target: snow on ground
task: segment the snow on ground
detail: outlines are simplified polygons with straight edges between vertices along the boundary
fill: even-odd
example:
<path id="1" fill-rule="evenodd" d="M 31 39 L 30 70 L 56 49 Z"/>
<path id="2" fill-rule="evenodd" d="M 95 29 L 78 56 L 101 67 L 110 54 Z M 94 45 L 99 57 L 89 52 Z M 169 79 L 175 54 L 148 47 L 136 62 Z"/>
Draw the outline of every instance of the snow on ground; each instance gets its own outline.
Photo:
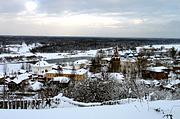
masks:
<path id="1" fill-rule="evenodd" d="M 173 101 L 169 101 L 165 100 L 164 101 L 160 101 L 150 102 L 149 103 L 145 102 L 136 102 L 128 104 L 118 105 L 106 106 L 86 107 L 59 108 L 53 109 L 33 110 L 1 110 L 0 113 L 2 119 L 40 119 L 38 118 L 45 119 L 58 119 L 62 118 L 71 119 L 171 119 L 166 117 L 166 115 L 171 115 L 172 113 L 173 119 L 180 119 L 180 100 Z M 155 109 L 157 109 L 160 111 L 155 111 Z"/>
<path id="2" fill-rule="evenodd" d="M 41 46 L 41 44 L 37 43 L 35 45 L 35 43 L 28 45 L 27 44 L 23 42 L 21 45 L 17 44 L 12 45 L 8 45 L 6 46 L 10 49 L 9 50 L 15 53 L 21 54 L 25 53 L 29 53 L 31 49 L 35 48 L 36 47 Z"/>
<path id="3" fill-rule="evenodd" d="M 46 60 L 54 59 L 65 58 L 83 57 L 95 57 L 97 50 L 80 51 L 79 52 L 78 50 L 76 54 L 71 53 L 73 54 L 69 53 L 38 53 L 34 54 L 29 51 L 30 49 L 34 47 L 35 46 L 29 46 L 25 45 L 19 46 L 14 45 L 16 46 L 9 46 L 11 51 L 15 52 L 14 53 L 6 54 L 8 53 L 0 54 L 0 58 L 5 57 L 10 57 L 25 56 L 40 56 L 44 58 Z M 18 48 L 19 47 L 21 48 Z"/>
<path id="4" fill-rule="evenodd" d="M 156 48 L 160 49 L 162 47 L 169 49 L 173 47 L 179 51 L 180 51 L 180 44 L 164 44 L 160 45 L 152 45 L 152 47 L 148 46 L 150 45 L 138 47 L 136 47 L 137 54 L 138 53 L 140 52 L 140 49 L 144 48 L 148 49 L 153 48 L 157 49 Z"/>
<path id="5" fill-rule="evenodd" d="M 14 53 L 16 54 L 8 53 L 6 53 L 0 54 L 0 58 L 7 57 L 13 57 L 26 56 L 24 57 L 34 56 L 35 54 L 28 52 L 30 53 L 24 53 L 18 54 Z"/>
<path id="6" fill-rule="evenodd" d="M 155 48 L 159 48 L 163 47 L 168 48 L 168 49 L 173 47 L 179 51 L 180 51 L 180 44 L 170 44 L 166 45 L 153 45 L 151 46 Z"/>
<path id="7" fill-rule="evenodd" d="M 96 53 L 97 50 L 91 50 L 83 52 L 78 52 L 78 54 L 74 55 L 67 53 L 39 53 L 35 54 L 29 53 L 11 54 L 0 54 L 0 58 L 3 57 L 9 57 L 24 56 L 31 56 L 35 55 L 38 56 L 42 56 L 45 60 L 56 59 L 66 58 L 81 57 L 94 57 Z M 8 74 L 14 72 L 16 72 L 21 69 L 22 65 L 21 63 L 13 64 L 9 64 L 11 63 L 7 64 L 7 70 L 6 70 Z M 0 73 L 5 72 L 3 71 L 4 69 L 4 65 L 2 64 L 0 64 Z"/>
<path id="8" fill-rule="evenodd" d="M 40 56 L 44 58 L 45 58 L 45 60 L 53 59 L 66 58 L 81 57 L 95 57 L 97 50 L 91 50 L 83 52 L 78 52 L 77 54 L 63 53 L 37 53 L 36 56 Z"/>
<path id="9" fill-rule="evenodd" d="M 54 59 L 67 58 L 82 57 L 95 57 L 97 50 L 88 50 L 90 51 L 80 52 L 76 53 L 78 54 L 63 53 L 38 53 L 34 54 L 29 52 L 15 52 L 19 54 L 11 54 L 13 53 L 9 54 L 0 54 L 0 58 L 5 57 L 10 57 L 25 56 L 35 56 L 33 55 L 42 57 L 46 60 Z"/>

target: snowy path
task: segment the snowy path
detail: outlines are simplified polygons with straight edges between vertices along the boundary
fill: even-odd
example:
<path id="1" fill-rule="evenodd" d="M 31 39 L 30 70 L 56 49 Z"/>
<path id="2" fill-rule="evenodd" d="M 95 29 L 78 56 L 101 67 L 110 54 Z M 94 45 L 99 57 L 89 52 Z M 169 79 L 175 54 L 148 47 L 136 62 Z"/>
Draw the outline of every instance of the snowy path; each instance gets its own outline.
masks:
<path id="1" fill-rule="evenodd" d="M 0 118 L 3 119 L 53 119 L 59 119 L 63 118 L 70 119 L 167 119 L 166 117 L 162 117 L 166 114 L 171 114 L 173 115 L 173 119 L 180 119 L 180 100 L 176 100 L 178 101 L 158 101 L 152 102 L 148 105 L 144 102 L 145 103 L 136 102 L 129 104 L 111 106 L 107 106 L 89 107 L 74 107 L 53 109 L 35 110 L 0 110 Z M 157 109 L 155 108 L 159 108 L 163 110 L 165 114 L 161 112 L 157 112 L 153 109 Z"/>

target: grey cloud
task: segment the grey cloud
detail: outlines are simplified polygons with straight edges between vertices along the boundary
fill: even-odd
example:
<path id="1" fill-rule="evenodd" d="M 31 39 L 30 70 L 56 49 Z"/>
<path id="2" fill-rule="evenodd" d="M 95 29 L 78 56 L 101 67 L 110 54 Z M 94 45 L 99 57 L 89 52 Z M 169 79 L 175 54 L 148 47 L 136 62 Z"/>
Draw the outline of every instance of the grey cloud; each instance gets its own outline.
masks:
<path id="1" fill-rule="evenodd" d="M 179 31 L 180 31 L 180 0 L 31 0 L 37 2 L 38 4 L 37 14 L 45 13 L 50 16 L 56 13 L 57 17 L 67 13 L 64 11 L 69 11 L 70 13 L 79 14 L 88 14 L 96 16 L 102 16 L 109 17 L 121 21 L 121 19 L 140 19 L 144 20 L 144 23 L 136 25 L 128 24 L 115 24 L 118 26 L 114 28 L 102 27 L 104 28 L 97 28 L 87 27 L 89 28 L 82 27 L 78 27 L 79 34 L 85 35 L 102 36 L 116 36 L 123 37 L 127 36 L 132 37 L 136 36 L 149 37 L 180 37 Z M 66 33 L 65 31 L 70 34 L 71 30 L 66 30 L 63 32 L 57 30 L 61 29 L 55 25 L 51 26 L 46 25 L 42 27 L 29 22 L 21 22 L 17 20 L 17 17 L 22 17 L 17 15 L 19 13 L 25 10 L 24 4 L 29 0 L 0 0 L 0 34 L 9 34 L 13 33 L 22 34 L 33 34 L 37 33 L 42 35 L 47 34 L 62 35 Z M 28 29 L 24 30 L 24 28 L 25 27 Z M 49 29 L 55 29 L 55 31 Z M 70 27 L 66 29 L 71 29 Z"/>
<path id="2" fill-rule="evenodd" d="M 23 9 L 24 11 L 24 4 L 26 0 L 0 0 L 0 14 L 15 14 L 22 11 Z"/>
<path id="3" fill-rule="evenodd" d="M 37 10 L 39 13 L 43 12 L 51 14 L 59 14 L 65 11 L 78 12 L 88 13 L 91 12 L 100 12 L 98 13 L 105 12 L 136 12 L 141 15 L 150 15 L 156 13 L 179 13 L 180 11 L 180 1 L 178 0 L 171 0 L 173 1 L 165 0 L 31 0 L 37 2 L 39 6 Z M 0 0 L 0 13 L 18 13 L 24 10 L 24 5 L 27 0 Z"/>
<path id="4" fill-rule="evenodd" d="M 179 10 L 180 5 L 180 1 L 176 0 L 171 1 L 167 0 L 52 0 L 54 1 L 46 0 L 39 0 L 41 6 L 41 10 L 53 12 L 59 12 L 62 10 L 81 11 L 95 11 L 93 10 L 102 11 L 106 11 L 104 12 L 111 11 L 139 11 L 144 12 L 167 11 L 176 11 L 178 7 Z M 172 9 L 169 9 L 170 8 Z"/>

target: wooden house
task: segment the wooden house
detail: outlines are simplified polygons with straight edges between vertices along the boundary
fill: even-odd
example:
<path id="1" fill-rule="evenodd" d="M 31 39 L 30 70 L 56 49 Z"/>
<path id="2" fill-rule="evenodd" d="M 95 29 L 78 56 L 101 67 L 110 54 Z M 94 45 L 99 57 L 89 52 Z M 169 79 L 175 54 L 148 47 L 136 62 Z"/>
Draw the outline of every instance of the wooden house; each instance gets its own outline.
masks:
<path id="1" fill-rule="evenodd" d="M 32 72 L 35 74 L 39 75 L 43 75 L 47 72 L 51 70 L 52 70 L 52 64 L 50 64 L 45 61 L 40 61 L 36 63 L 37 64 L 32 65 Z"/>
<path id="2" fill-rule="evenodd" d="M 55 77 L 67 77 L 74 80 L 83 80 L 87 78 L 87 70 L 85 69 L 77 69 L 79 70 L 73 69 L 62 69 L 61 71 L 57 70 L 52 70 L 46 73 L 46 81 L 48 81 L 54 78 Z"/>
<path id="3" fill-rule="evenodd" d="M 160 67 L 147 67 L 147 69 L 143 70 L 142 73 L 142 77 L 145 79 L 156 79 L 157 80 L 168 79 L 168 74 L 169 74 L 168 70 L 169 69 L 163 66 L 158 66 Z"/>
<path id="4" fill-rule="evenodd" d="M 67 77 L 54 77 L 54 78 L 50 80 L 50 85 L 55 85 L 59 87 L 60 88 L 64 88 L 68 87 L 69 84 L 71 79 Z"/>

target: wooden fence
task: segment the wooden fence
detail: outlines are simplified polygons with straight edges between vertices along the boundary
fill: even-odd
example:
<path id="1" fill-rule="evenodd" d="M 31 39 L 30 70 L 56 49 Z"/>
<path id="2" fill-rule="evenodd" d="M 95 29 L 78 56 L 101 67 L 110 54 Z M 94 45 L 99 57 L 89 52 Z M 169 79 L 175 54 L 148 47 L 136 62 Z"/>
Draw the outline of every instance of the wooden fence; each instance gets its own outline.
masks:
<path id="1" fill-rule="evenodd" d="M 58 105 L 60 104 L 60 100 L 58 99 L 49 98 L 47 99 L 29 99 L 31 100 L 27 99 L 22 99 L 6 100 L 0 100 L 0 109 L 41 109 L 48 108 L 52 108 L 52 104 Z"/>
<path id="2" fill-rule="evenodd" d="M 90 107 L 94 106 L 111 105 L 123 104 L 128 103 L 138 101 L 138 99 L 133 99 L 133 98 L 118 100 L 111 101 L 107 101 L 100 103 L 86 103 L 74 101 L 70 99 L 66 99 L 66 100 L 58 98 L 48 98 L 46 99 L 22 99 L 6 100 L 0 100 L 0 109 L 42 109 L 51 108 L 55 108 L 59 107 L 60 104 L 64 105 L 63 104 L 64 102 L 68 103 L 74 106 L 81 107 Z"/>

